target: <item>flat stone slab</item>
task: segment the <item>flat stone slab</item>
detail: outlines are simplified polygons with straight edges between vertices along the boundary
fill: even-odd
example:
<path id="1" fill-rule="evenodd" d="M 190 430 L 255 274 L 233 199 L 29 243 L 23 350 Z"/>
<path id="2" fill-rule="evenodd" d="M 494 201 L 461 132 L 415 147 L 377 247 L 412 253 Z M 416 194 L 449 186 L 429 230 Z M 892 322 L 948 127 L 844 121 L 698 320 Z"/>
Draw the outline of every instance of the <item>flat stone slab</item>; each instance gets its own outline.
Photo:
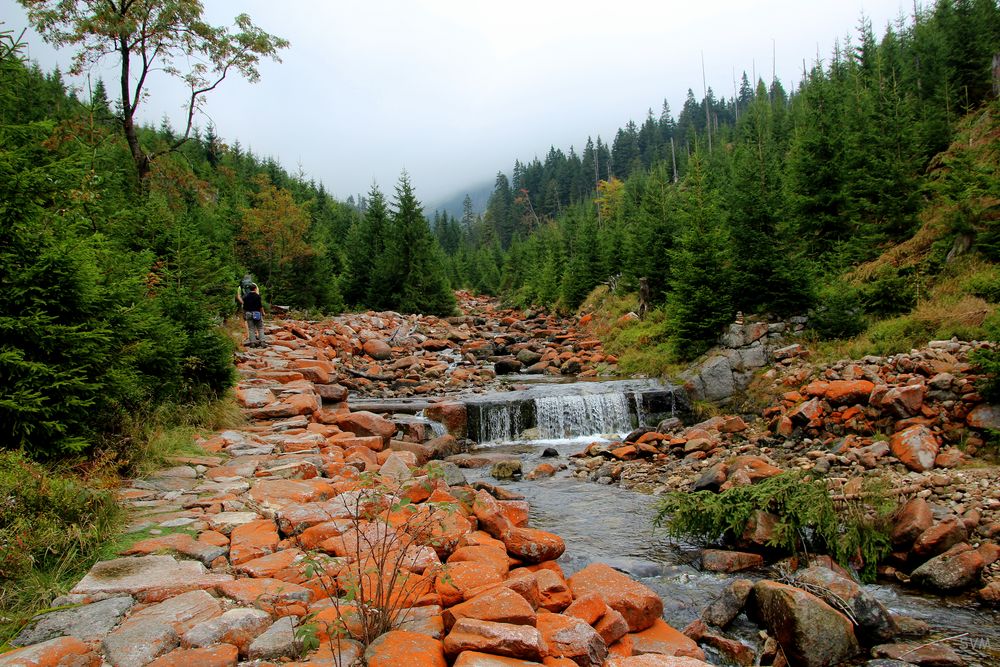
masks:
<path id="1" fill-rule="evenodd" d="M 35 644 L 59 637 L 71 636 L 86 642 L 100 641 L 115 627 L 124 615 L 136 603 L 131 596 L 120 596 L 70 609 L 52 612 L 36 617 L 30 625 L 23 630 L 11 641 L 11 645 L 17 647 Z"/>
<path id="2" fill-rule="evenodd" d="M 158 601 L 188 591 L 214 588 L 218 585 L 232 580 L 233 576 L 208 572 L 202 563 L 190 560 L 178 561 L 171 556 L 152 555 L 141 557 L 128 557 L 97 563 L 70 593 L 87 595 L 108 594 L 114 595 L 129 594 L 142 601 Z"/>

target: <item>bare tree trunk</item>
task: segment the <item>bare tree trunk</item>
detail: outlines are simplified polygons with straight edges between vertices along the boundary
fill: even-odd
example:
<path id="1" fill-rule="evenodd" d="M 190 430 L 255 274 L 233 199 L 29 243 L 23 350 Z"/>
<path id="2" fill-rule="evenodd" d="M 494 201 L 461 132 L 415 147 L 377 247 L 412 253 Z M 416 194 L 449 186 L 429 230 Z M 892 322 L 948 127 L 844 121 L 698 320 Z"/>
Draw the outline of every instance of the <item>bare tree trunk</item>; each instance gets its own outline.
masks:
<path id="1" fill-rule="evenodd" d="M 673 182 L 676 184 L 678 181 L 678 177 L 676 160 L 675 147 L 674 137 L 672 136 L 670 137 L 671 151 L 673 174 Z"/>
<path id="2" fill-rule="evenodd" d="M 134 120 L 134 116 L 136 103 L 131 99 L 130 78 L 130 48 L 127 34 L 121 33 L 118 40 L 118 48 L 121 55 L 121 68 L 120 77 L 122 108 L 122 118 L 124 134 L 135 166 L 140 188 L 150 171 L 149 158 L 142 149 L 138 138 Z"/>
<path id="3" fill-rule="evenodd" d="M 1000 52 L 993 55 L 992 65 L 993 87 L 993 92 L 995 97 L 1000 97 Z"/>
<path id="4" fill-rule="evenodd" d="M 704 99 L 706 120 L 706 129 L 708 137 L 708 150 L 710 154 L 712 151 L 712 131 L 709 107 L 709 101 L 707 95 L 707 84 L 705 72 L 704 56 L 702 51 L 702 66 Z"/>

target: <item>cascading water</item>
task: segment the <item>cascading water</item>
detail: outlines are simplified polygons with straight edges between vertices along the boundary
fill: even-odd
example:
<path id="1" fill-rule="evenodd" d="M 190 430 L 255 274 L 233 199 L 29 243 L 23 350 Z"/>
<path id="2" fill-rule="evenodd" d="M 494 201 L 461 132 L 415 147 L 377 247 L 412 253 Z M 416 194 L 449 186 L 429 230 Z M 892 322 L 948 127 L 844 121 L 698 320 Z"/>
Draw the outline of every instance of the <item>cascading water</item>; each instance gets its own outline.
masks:
<path id="1" fill-rule="evenodd" d="M 623 392 L 570 396 L 552 396 L 534 398 L 538 431 L 541 438 L 563 438 L 590 435 L 628 432 L 633 426 L 627 398 Z"/>
<path id="2" fill-rule="evenodd" d="M 468 410 L 468 424 L 470 437 L 479 443 L 492 445 L 532 438 L 551 440 L 569 439 L 582 436 L 623 435 L 637 426 L 655 424 L 660 420 L 673 415 L 676 405 L 675 393 L 682 390 L 655 380 L 636 379 L 607 381 L 545 384 L 523 387 L 515 391 L 495 392 L 467 398 L 464 402 Z M 535 429 L 534 433 L 526 434 L 527 429 Z"/>
<path id="3" fill-rule="evenodd" d="M 492 443 L 508 441 L 516 439 L 527 426 L 524 422 L 523 414 L 524 412 L 523 405 L 516 403 L 507 403 L 484 406 L 480 409 L 479 416 L 478 443 Z"/>

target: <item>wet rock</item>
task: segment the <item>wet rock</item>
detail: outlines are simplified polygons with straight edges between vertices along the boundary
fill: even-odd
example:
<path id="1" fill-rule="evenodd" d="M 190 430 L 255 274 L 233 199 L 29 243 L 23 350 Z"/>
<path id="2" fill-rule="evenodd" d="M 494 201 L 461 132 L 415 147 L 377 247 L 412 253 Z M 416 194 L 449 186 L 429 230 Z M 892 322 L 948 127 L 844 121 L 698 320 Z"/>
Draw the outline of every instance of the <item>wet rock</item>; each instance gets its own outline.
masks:
<path id="1" fill-rule="evenodd" d="M 636 632 L 649 628 L 663 613 L 663 602 L 653 590 L 641 583 L 634 580 L 603 563 L 592 563 L 569 578 L 569 585 L 574 597 L 580 597 L 589 593 L 598 593 L 608 606 L 622 614 L 628 624 L 630 632 Z"/>
<path id="2" fill-rule="evenodd" d="M 338 415 L 335 424 L 344 431 L 349 431 L 359 436 L 378 436 L 387 441 L 396 433 L 397 428 L 395 424 L 381 416 L 367 411 L 355 411 Z"/>
<path id="3" fill-rule="evenodd" d="M 429 419 L 443 424 L 451 435 L 459 439 L 468 437 L 467 409 L 464 404 L 455 402 L 439 402 L 426 407 L 423 414 Z"/>
<path id="4" fill-rule="evenodd" d="M 968 534 L 963 522 L 958 517 L 950 517 L 932 526 L 920 534 L 913 545 L 912 552 L 917 558 L 926 559 L 943 553 L 955 545 L 968 540 Z"/>
<path id="5" fill-rule="evenodd" d="M 859 649 L 851 622 L 844 616 L 815 596 L 803 590 L 787 585 L 765 580 L 756 583 L 754 588 L 757 610 L 771 634 L 775 636 L 792 664 L 808 667 L 828 667 L 839 663 L 855 655 Z"/>
<path id="6" fill-rule="evenodd" d="M 846 604 L 856 625 L 856 634 L 861 641 L 869 645 L 888 641 L 899 633 L 899 628 L 889 612 L 876 598 L 855 582 L 827 568 L 814 566 L 796 573 L 796 582 L 814 586 L 813 592 L 831 604 Z"/>
<path id="7" fill-rule="evenodd" d="M 872 648 L 872 657 L 897 660 L 916 665 L 931 667 L 964 667 L 966 663 L 952 648 L 943 643 L 898 643 L 878 645 Z"/>
<path id="8" fill-rule="evenodd" d="M 762 556 L 758 554 L 745 552 L 705 549 L 701 555 L 702 568 L 712 572 L 730 573 L 763 566 L 764 560 Z"/>
<path id="9" fill-rule="evenodd" d="M 11 646 L 18 647 L 39 643 L 60 637 L 71 636 L 86 642 L 98 641 L 108 634 L 118 623 L 124 615 L 133 605 L 134 601 L 130 596 L 110 598 L 75 608 L 47 613 L 36 618 L 10 642 Z"/>
<path id="10" fill-rule="evenodd" d="M 494 364 L 494 371 L 498 376 L 503 375 L 518 374 L 522 368 L 522 362 L 513 358 L 503 358 L 495 361 Z"/>
<path id="11" fill-rule="evenodd" d="M 688 657 L 702 660 L 706 657 L 703 652 L 694 641 L 666 623 L 661 619 L 657 618 L 649 628 L 629 634 L 635 654 L 658 654 L 677 657 Z"/>
<path id="12" fill-rule="evenodd" d="M 712 667 L 707 663 L 698 659 L 686 657 L 679 657 L 651 654 L 647 654 L 625 657 L 612 657 L 605 663 L 605 667 Z"/>
<path id="13" fill-rule="evenodd" d="M 543 638 L 546 656 L 568 658 L 581 667 L 601 667 L 608 653 L 605 641 L 590 624 L 580 619 L 562 614 L 542 613 L 537 616 L 537 628 Z"/>
<path id="14" fill-rule="evenodd" d="M 753 582 L 745 579 L 736 579 L 730 583 L 716 599 L 701 613 L 701 617 L 705 622 L 721 628 L 727 627 L 741 612 L 753 588 Z"/>
<path id="15" fill-rule="evenodd" d="M 508 588 L 501 587 L 478 595 L 466 601 L 444 610 L 442 614 L 445 629 L 450 630 L 459 619 L 466 618 L 519 625 L 529 625 L 534 626 L 536 622 L 536 612 L 528 602 L 519 594 Z"/>
<path id="16" fill-rule="evenodd" d="M 520 459 L 507 459 L 493 463 L 490 473 L 493 478 L 501 480 L 519 479 L 522 475 L 522 465 Z"/>

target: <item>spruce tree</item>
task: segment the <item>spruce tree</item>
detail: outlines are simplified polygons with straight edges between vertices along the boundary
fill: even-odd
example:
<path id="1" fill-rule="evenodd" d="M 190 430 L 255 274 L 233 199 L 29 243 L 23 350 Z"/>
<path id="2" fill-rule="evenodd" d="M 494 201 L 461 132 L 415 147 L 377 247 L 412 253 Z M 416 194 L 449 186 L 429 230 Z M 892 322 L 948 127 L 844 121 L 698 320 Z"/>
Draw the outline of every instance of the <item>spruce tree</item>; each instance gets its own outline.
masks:
<path id="1" fill-rule="evenodd" d="M 667 303 L 671 327 L 671 341 L 676 357 L 681 360 L 693 359 L 708 349 L 721 332 L 722 326 L 731 320 L 734 314 L 732 303 L 732 245 L 724 226 L 717 195 L 708 185 L 701 158 L 696 153 L 689 163 L 690 169 L 679 193 L 678 226 L 682 230 L 670 254 L 672 272 Z"/>
<path id="2" fill-rule="evenodd" d="M 372 286 L 372 298 L 378 291 L 382 296 L 379 302 L 404 312 L 446 315 L 453 313 L 455 301 L 446 277 L 444 255 L 431 232 L 420 203 L 417 199 L 407 173 L 403 171 L 396 187 L 390 226 L 385 249 L 377 263 L 376 279 Z"/>

